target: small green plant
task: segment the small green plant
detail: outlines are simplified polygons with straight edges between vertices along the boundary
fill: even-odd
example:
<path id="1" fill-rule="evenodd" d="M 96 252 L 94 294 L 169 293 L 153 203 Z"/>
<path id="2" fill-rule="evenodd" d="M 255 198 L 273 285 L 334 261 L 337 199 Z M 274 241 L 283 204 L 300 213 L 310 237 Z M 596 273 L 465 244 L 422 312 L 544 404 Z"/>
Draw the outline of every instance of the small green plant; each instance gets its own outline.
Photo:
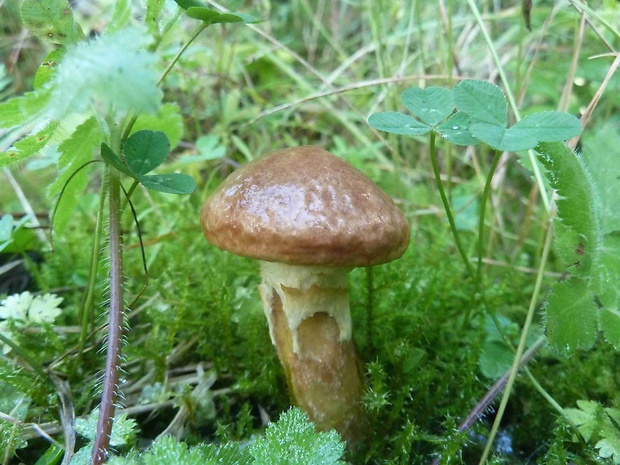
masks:
<path id="1" fill-rule="evenodd" d="M 164 19 L 160 17 L 165 4 L 161 1 L 147 1 L 143 25 L 133 23 L 128 1 L 118 2 L 112 20 L 100 36 L 93 40 L 86 40 L 81 28 L 74 18 L 67 0 L 40 1 L 26 0 L 21 5 L 22 21 L 32 33 L 57 45 L 40 66 L 34 80 L 34 91 L 0 104 L 0 127 L 15 134 L 13 146 L 0 155 L 0 166 L 9 166 L 57 144 L 59 176 L 50 187 L 50 196 L 59 198 L 54 217 L 54 233 L 61 234 L 69 222 L 79 199 L 87 185 L 89 174 L 85 168 L 100 162 L 105 169 L 97 171 L 101 186 L 97 227 L 91 255 L 93 260 L 83 307 L 81 349 L 94 329 L 93 292 L 97 278 L 97 263 L 100 252 L 105 206 L 107 200 L 109 267 L 109 319 L 107 343 L 107 361 L 104 374 L 103 391 L 92 455 L 92 463 L 106 461 L 114 416 L 120 367 L 123 318 L 126 301 L 124 297 L 121 220 L 124 209 L 122 192 L 133 210 L 130 198 L 139 183 L 149 189 L 166 193 L 189 194 L 195 189 L 195 181 L 186 174 L 148 174 L 164 162 L 173 146 L 178 143 L 182 129 L 180 110 L 173 104 L 163 104 L 162 83 L 181 55 L 204 29 L 216 23 L 245 23 L 256 20 L 248 16 L 215 11 L 194 0 L 176 2 L 189 17 L 199 20 L 197 30 L 160 74 L 157 69 L 162 60 L 157 51 L 163 37 L 176 18 Z M 121 182 L 123 174 L 132 180 L 131 188 L 125 189 Z M 3 219 L 3 231 L 13 224 L 10 219 Z M 2 241 L 7 242 L 5 230 Z"/>
<path id="2" fill-rule="evenodd" d="M 620 304 L 619 282 L 620 268 L 617 258 L 620 254 L 619 227 L 614 215 L 609 215 L 609 206 L 619 201 L 615 189 L 609 190 L 615 172 L 596 168 L 608 164 L 605 150 L 589 151 L 582 156 L 559 142 L 581 134 L 581 123 L 573 115 L 552 111 L 537 113 L 527 116 L 511 127 L 507 127 L 507 102 L 501 91 L 494 85 L 481 81 L 464 80 L 450 91 L 442 88 L 408 89 L 403 92 L 402 101 L 419 120 L 397 112 L 378 113 L 370 116 L 369 125 L 386 132 L 414 136 L 431 134 L 431 148 L 434 144 L 435 133 L 458 145 L 473 145 L 483 142 L 497 151 L 481 200 L 478 267 L 475 277 L 479 280 L 484 220 L 484 206 L 488 199 L 488 190 L 500 151 L 520 151 L 535 149 L 537 158 L 546 170 L 550 186 L 558 193 L 555 242 L 557 253 L 568 270 L 569 277 L 554 286 L 546 304 L 548 339 L 558 352 L 569 353 L 579 348 L 589 348 L 594 344 L 599 328 L 616 348 L 620 347 L 620 316 L 617 311 Z M 442 199 L 452 225 L 451 209 L 443 193 Z M 603 172 L 606 179 L 594 179 L 592 173 Z M 462 252 L 465 263 L 473 278 L 473 269 Z M 459 244 L 457 228 L 453 225 L 454 236 Z M 444 192 L 440 178 L 436 175 L 440 190 Z M 436 152 L 431 153 L 436 168 Z"/>
<path id="3" fill-rule="evenodd" d="M 401 99 L 410 112 L 418 118 L 396 112 L 377 113 L 369 116 L 369 124 L 379 130 L 409 136 L 430 135 L 431 158 L 437 184 L 456 244 L 466 268 L 478 291 L 505 344 L 513 348 L 503 332 L 501 323 L 486 301 L 481 273 L 486 205 L 489 197 L 491 183 L 501 152 L 535 150 L 538 161 L 545 167 L 551 187 L 558 193 L 555 242 L 557 254 L 568 269 L 568 278 L 555 284 L 546 302 L 546 327 L 548 340 L 559 352 L 569 353 L 578 348 L 590 348 L 594 343 L 599 328 L 617 349 L 620 336 L 618 278 L 620 274 L 618 230 L 615 220 L 606 225 L 600 200 L 604 195 L 602 189 L 609 189 L 609 183 L 597 185 L 581 156 L 560 142 L 581 135 L 581 122 L 572 115 L 553 111 L 531 114 L 508 128 L 507 101 L 498 87 L 484 81 L 464 80 L 451 90 L 433 87 L 426 89 L 412 88 L 404 91 Z M 477 267 L 471 264 L 461 242 L 450 203 L 439 174 L 436 140 L 437 134 L 457 145 L 473 145 L 484 143 L 496 151 L 480 200 Z M 525 348 L 534 313 L 535 293 L 514 356 L 511 375 L 507 382 L 509 393 Z M 481 461 L 485 460 L 499 423 L 497 419 Z M 501 418 L 507 397 L 506 393 L 497 416 Z"/>
<path id="4" fill-rule="evenodd" d="M 603 460 L 610 459 L 614 465 L 620 464 L 620 409 L 614 407 L 604 408 L 599 402 L 582 400 L 577 402 L 577 408 L 566 408 L 564 411 L 568 417 L 578 429 L 584 440 L 589 443 L 593 443 L 598 452 L 599 458 Z"/>
<path id="5" fill-rule="evenodd" d="M 238 443 L 230 441 L 220 445 L 208 444 L 189 446 L 169 436 L 162 436 L 156 439 L 148 450 L 138 455 L 130 453 L 125 457 L 118 456 L 111 459 L 109 465 L 145 465 L 171 463 L 182 465 L 214 465 L 218 464 L 235 465 L 288 465 L 293 464 L 316 465 L 336 465 L 345 463 L 341 460 L 345 450 L 344 445 L 335 431 L 316 433 L 314 424 L 309 421 L 307 414 L 296 408 L 292 408 L 282 414 L 277 422 L 269 424 L 264 435 L 243 446 Z M 132 431 L 127 431 L 123 434 L 119 431 L 116 437 L 119 446 L 128 442 L 127 435 Z M 70 463 L 74 465 L 81 465 L 89 462 L 76 459 Z"/>

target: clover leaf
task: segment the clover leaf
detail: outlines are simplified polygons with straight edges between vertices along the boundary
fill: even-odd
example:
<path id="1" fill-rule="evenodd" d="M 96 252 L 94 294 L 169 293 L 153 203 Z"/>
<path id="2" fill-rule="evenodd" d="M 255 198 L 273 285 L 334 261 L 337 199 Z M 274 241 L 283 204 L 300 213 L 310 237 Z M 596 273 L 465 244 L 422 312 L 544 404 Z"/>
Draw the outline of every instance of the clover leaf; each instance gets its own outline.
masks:
<path id="1" fill-rule="evenodd" d="M 160 131 L 141 130 L 134 133 L 127 139 L 123 147 L 124 158 L 122 159 L 105 143 L 101 143 L 101 157 L 114 168 L 135 179 L 150 189 L 165 193 L 182 194 L 189 194 L 193 192 L 196 185 L 194 179 L 187 175 L 179 173 L 173 173 L 157 175 L 146 175 L 161 164 L 166 158 L 170 149 L 170 143 L 166 135 Z"/>

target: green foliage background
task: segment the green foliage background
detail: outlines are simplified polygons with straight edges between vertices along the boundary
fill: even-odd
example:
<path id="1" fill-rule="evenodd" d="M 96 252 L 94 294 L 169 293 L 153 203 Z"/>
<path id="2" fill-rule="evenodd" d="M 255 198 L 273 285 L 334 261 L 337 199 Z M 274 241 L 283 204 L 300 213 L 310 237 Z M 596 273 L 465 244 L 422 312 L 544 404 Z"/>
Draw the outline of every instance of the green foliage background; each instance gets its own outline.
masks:
<path id="1" fill-rule="evenodd" d="M 441 463 L 477 463 L 494 419 L 493 407 L 484 410 L 467 433 L 457 428 L 500 375 L 510 368 L 532 297 L 541 290 L 529 343 L 545 333 L 554 345 L 541 347 L 526 373 L 516 380 L 489 463 L 620 463 L 618 282 L 620 217 L 617 213 L 620 82 L 613 74 L 587 125 L 576 154 L 562 146 L 539 147 L 545 181 L 532 175 L 535 159 L 524 152 L 503 155 L 493 182 L 484 225 L 482 296 L 459 258 L 432 174 L 428 132 L 444 120 L 428 112 L 400 121 L 414 126 L 404 136 L 380 133 L 367 124 L 368 115 L 436 104 L 464 78 L 490 81 L 513 94 L 523 116 L 554 110 L 581 115 L 609 73 L 618 44 L 620 12 L 617 2 L 534 2 L 529 32 L 520 4 L 477 1 L 484 26 L 477 22 L 471 2 L 330 2 L 298 0 L 283 2 L 227 2 L 224 6 L 256 24 L 213 24 L 195 40 L 160 86 L 155 83 L 200 24 L 231 17 L 207 12 L 187 1 L 188 17 L 172 2 L 81 2 L 60 29 L 46 29 L 62 2 L 30 2 L 39 9 L 28 16 L 47 20 L 23 25 L 17 0 L 0 3 L 0 122 L 0 158 L 43 223 L 69 178 L 55 217 L 54 249 L 36 237 L 17 222 L 8 242 L 14 251 L 37 250 L 42 262 L 26 261 L 39 290 L 63 295 L 63 313 L 54 323 L 11 332 L 14 342 L 46 370 L 43 377 L 13 351 L 0 357 L 0 448 L 2 463 L 37 463 L 59 463 L 63 444 L 59 395 L 69 395 L 75 414 L 84 420 L 97 405 L 103 359 L 101 347 L 107 290 L 104 278 L 97 281 L 92 307 L 86 310 L 84 295 L 91 267 L 90 254 L 100 201 L 101 163 L 73 173 L 101 148 L 101 114 L 141 112 L 131 131 L 162 131 L 173 152 L 151 175 L 174 173 L 191 176 L 198 186 L 191 196 L 171 196 L 138 186 L 132 198 L 140 224 L 148 269 L 148 288 L 128 310 L 124 349 L 122 412 L 137 422 L 112 463 L 155 463 L 167 454 L 187 462 L 249 463 L 247 444 L 256 463 L 275 463 L 289 451 L 259 455 L 292 430 L 301 434 L 298 444 L 320 444 L 325 437 L 308 432 L 304 418 L 291 415 L 265 432 L 267 420 L 277 420 L 289 407 L 285 380 L 269 338 L 256 287 L 259 280 L 256 263 L 217 250 L 204 241 L 198 217 L 203 200 L 234 167 L 263 153 L 291 145 L 318 144 L 360 168 L 396 200 L 412 224 L 412 244 L 403 259 L 371 270 L 356 270 L 350 275 L 355 341 L 366 365 L 368 388 L 364 398 L 373 432 L 362 450 L 342 457 L 351 463 L 428 463 L 441 456 Z M 472 259 L 477 255 L 480 199 L 495 153 L 487 144 L 463 147 L 473 141 L 448 125 L 436 143 L 439 165 L 463 246 Z M 141 292 L 145 280 L 139 239 L 131 215 L 123 215 L 126 292 L 130 301 Z M 522 146 L 494 144 L 516 125 L 511 105 L 491 122 L 506 129 L 499 139 L 477 133 L 483 141 L 505 150 L 522 150 Z M 22 214 L 24 203 L 2 179 L 0 191 L 0 213 Z M 82 353 L 78 349 L 85 310 L 92 311 L 94 328 Z M 544 261 L 545 233 L 557 206 L 554 249 Z M 330 462 L 341 460 L 340 443 L 333 436 L 325 441 Z M 126 188 L 146 174 L 133 165 L 122 179 Z M 160 438 L 150 452 L 139 455 L 163 430 L 186 442 Z M 59 444 L 50 446 L 33 424 L 48 432 Z M 24 27 L 48 34 L 52 42 L 38 39 Z M 96 260 L 99 277 L 107 276 L 106 261 Z M 87 440 L 80 436 L 76 448 L 86 449 Z M 500 73 L 506 74 L 510 87 L 501 84 Z"/>

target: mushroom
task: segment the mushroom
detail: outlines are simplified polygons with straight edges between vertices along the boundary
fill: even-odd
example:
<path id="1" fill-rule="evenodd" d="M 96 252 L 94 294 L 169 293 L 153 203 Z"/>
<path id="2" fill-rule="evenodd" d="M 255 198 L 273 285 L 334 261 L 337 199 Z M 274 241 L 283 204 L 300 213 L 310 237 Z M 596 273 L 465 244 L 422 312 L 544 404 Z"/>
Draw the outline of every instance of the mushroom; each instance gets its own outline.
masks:
<path id="1" fill-rule="evenodd" d="M 306 411 L 319 430 L 336 429 L 349 444 L 360 441 L 364 434 L 365 416 L 360 400 L 364 389 L 362 366 L 353 343 L 348 290 L 348 273 L 355 267 L 365 267 L 388 262 L 398 258 L 405 252 L 409 242 L 409 227 L 403 215 L 390 198 L 364 174 L 339 158 L 320 148 L 305 146 L 281 150 L 254 160 L 235 171 L 225 179 L 203 206 L 201 217 L 205 236 L 215 246 L 235 254 L 260 260 L 262 280 L 259 288 L 272 342 L 276 348 L 295 404 Z"/>

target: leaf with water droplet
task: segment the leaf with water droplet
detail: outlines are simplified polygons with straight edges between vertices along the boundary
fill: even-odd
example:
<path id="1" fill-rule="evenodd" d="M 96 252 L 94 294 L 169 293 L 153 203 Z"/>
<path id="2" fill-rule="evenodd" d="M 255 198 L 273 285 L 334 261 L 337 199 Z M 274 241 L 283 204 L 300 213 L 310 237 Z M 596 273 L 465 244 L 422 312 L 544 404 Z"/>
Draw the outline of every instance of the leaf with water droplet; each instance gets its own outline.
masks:
<path id="1" fill-rule="evenodd" d="M 397 112 L 382 112 L 370 115 L 368 122 L 370 126 L 376 129 L 394 134 L 414 136 L 418 136 L 427 134 L 431 131 L 431 127 L 419 121 L 408 115 Z"/>
<path id="2" fill-rule="evenodd" d="M 457 145 L 466 146 L 479 144 L 481 142 L 473 136 L 470 130 L 470 126 L 472 122 L 472 118 L 464 112 L 457 112 L 441 125 L 437 127 L 437 131 L 453 143 Z"/>

